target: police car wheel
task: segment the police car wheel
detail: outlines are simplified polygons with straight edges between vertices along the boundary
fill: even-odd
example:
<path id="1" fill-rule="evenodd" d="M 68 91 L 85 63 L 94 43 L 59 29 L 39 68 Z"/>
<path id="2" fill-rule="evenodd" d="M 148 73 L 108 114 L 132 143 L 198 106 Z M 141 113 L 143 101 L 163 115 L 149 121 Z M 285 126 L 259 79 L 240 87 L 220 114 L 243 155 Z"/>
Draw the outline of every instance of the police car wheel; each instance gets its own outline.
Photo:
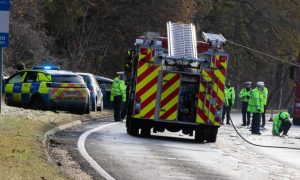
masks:
<path id="1" fill-rule="evenodd" d="M 45 110 L 45 105 L 42 98 L 38 96 L 36 98 L 35 96 L 32 100 L 32 109 L 37 110 Z"/>
<path id="2" fill-rule="evenodd" d="M 104 103 L 102 98 L 100 106 L 96 108 L 98 109 L 96 110 L 103 111 L 103 103 Z"/>
<path id="3" fill-rule="evenodd" d="M 92 111 L 97 111 L 97 99 L 95 99 L 92 104 Z"/>

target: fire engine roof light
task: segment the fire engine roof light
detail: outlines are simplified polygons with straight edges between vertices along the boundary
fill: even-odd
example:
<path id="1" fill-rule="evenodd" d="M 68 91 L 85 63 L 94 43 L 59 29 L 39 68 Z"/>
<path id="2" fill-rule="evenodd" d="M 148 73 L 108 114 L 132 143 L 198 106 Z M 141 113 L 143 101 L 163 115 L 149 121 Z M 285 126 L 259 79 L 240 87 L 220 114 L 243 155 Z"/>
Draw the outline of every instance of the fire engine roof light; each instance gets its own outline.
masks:
<path id="1" fill-rule="evenodd" d="M 226 43 L 227 40 L 224 38 L 222 34 L 218 34 L 208 33 L 202 32 L 202 36 L 205 41 L 205 42 L 213 44 L 211 45 L 214 46 L 221 46 Z"/>
<path id="2" fill-rule="evenodd" d="M 43 66 L 33 66 L 32 69 L 37 70 L 58 70 L 61 68 L 58 66 L 45 65 Z"/>
<path id="3" fill-rule="evenodd" d="M 143 41 L 145 40 L 141 39 L 136 39 L 136 40 L 135 44 L 138 45 L 143 45 Z"/>

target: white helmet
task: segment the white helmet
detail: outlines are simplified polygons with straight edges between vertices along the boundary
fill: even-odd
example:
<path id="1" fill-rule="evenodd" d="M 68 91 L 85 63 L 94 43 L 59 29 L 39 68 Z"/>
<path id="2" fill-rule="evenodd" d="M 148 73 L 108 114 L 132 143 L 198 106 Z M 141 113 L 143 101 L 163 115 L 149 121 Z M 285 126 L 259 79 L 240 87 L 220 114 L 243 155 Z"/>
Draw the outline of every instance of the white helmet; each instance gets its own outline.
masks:
<path id="1" fill-rule="evenodd" d="M 264 87 L 264 85 L 265 85 L 263 81 L 259 81 L 258 83 L 257 81 L 257 86 L 260 87 Z"/>

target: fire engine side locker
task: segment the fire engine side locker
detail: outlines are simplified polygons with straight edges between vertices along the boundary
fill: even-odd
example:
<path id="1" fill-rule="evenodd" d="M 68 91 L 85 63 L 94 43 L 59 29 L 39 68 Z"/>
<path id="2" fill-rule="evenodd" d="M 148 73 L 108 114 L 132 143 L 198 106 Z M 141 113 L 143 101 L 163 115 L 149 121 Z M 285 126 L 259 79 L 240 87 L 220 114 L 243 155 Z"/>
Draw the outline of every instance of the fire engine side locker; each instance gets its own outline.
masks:
<path id="1" fill-rule="evenodd" d="M 178 104 L 179 96 L 180 78 L 180 74 L 174 72 L 162 71 L 159 77 L 161 82 L 160 81 L 159 86 L 157 98 L 159 99 L 158 104 L 156 107 L 158 111 L 158 118 L 155 119 L 164 120 L 175 121 L 177 120 Z"/>

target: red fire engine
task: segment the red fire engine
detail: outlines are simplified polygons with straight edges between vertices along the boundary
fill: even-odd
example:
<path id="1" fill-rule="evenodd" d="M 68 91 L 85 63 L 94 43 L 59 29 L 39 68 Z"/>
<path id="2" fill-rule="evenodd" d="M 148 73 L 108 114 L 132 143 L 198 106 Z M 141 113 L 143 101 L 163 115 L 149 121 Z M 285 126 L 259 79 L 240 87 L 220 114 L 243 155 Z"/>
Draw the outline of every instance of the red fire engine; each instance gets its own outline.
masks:
<path id="1" fill-rule="evenodd" d="M 149 136 L 153 127 L 153 132 L 163 132 L 166 130 L 173 132 L 183 131 L 181 133 L 193 136 L 195 130 L 195 140 L 198 142 L 215 142 L 218 130 L 222 121 L 221 116 L 224 97 L 224 87 L 229 56 L 223 49 L 226 39 L 220 34 L 202 33 L 205 42 L 200 41 L 196 41 L 196 32 L 193 24 L 182 24 L 167 22 L 168 38 L 160 37 L 158 33 L 149 32 L 144 36 L 137 39 L 134 47 L 128 51 L 128 56 L 125 62 L 125 73 L 127 73 L 128 108 L 126 125 L 127 131 L 130 135 L 135 135 Z"/>
<path id="2" fill-rule="evenodd" d="M 294 66 L 290 69 L 290 78 L 294 80 L 295 84 L 294 93 L 295 91 L 294 107 L 293 105 L 292 111 L 290 108 L 289 111 L 291 112 L 289 112 L 293 118 L 293 124 L 295 124 L 300 125 L 300 67 L 299 69 L 300 63 L 300 51 L 299 51 L 297 63 L 298 65 L 298 67 Z"/>

